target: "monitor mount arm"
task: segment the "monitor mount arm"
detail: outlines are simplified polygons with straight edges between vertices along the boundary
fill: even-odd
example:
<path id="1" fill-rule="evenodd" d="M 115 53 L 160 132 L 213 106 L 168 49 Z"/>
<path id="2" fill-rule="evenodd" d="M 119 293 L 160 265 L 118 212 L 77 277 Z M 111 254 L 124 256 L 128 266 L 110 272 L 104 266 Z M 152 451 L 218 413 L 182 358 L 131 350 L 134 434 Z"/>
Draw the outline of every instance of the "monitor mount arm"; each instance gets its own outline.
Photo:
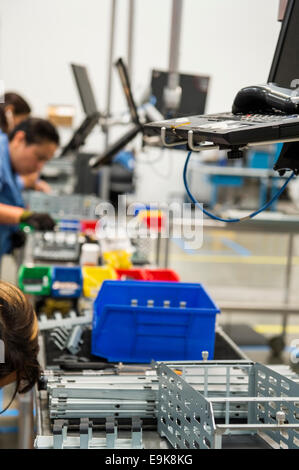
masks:
<path id="1" fill-rule="evenodd" d="M 85 141 L 90 134 L 93 130 L 96 125 L 99 124 L 100 117 L 101 117 L 100 113 L 95 113 L 85 117 L 79 128 L 76 129 L 71 139 L 63 148 L 58 158 L 61 158 L 74 153 L 78 152 L 80 148 L 84 145 Z"/>

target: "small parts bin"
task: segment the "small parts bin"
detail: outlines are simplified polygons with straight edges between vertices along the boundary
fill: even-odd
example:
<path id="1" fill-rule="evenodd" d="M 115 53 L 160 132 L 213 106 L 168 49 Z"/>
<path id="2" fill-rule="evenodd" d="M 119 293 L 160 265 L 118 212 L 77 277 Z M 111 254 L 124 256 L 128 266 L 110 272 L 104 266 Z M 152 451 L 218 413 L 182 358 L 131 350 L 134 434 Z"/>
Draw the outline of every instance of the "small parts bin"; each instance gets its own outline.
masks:
<path id="1" fill-rule="evenodd" d="M 80 221 L 76 219 L 60 219 L 58 223 L 59 230 L 62 231 L 70 231 L 79 232 L 80 230 Z"/>
<path id="2" fill-rule="evenodd" d="M 56 298 L 59 297 L 65 297 L 76 298 L 81 296 L 83 283 L 82 272 L 80 267 L 54 267 L 52 271 L 52 284 L 51 295 Z"/>
<path id="3" fill-rule="evenodd" d="M 178 282 L 180 281 L 180 277 L 179 276 L 175 271 L 166 269 L 146 269 L 145 271 L 147 280 L 154 281 Z"/>
<path id="4" fill-rule="evenodd" d="M 81 233 L 83 233 L 87 235 L 95 235 L 95 232 L 97 224 L 100 221 L 98 220 L 81 220 L 80 223 L 80 227 Z"/>
<path id="5" fill-rule="evenodd" d="M 116 272 L 119 280 L 147 280 L 145 270 L 141 269 L 135 269 L 131 268 L 133 269 L 116 269 Z"/>
<path id="6" fill-rule="evenodd" d="M 176 282 L 180 282 L 180 277 L 175 271 L 166 269 L 135 269 L 116 269 L 116 271 L 120 280 L 140 280 L 157 281 Z"/>
<path id="7" fill-rule="evenodd" d="M 130 269 L 132 266 L 131 260 L 132 254 L 124 250 L 115 250 L 113 251 L 105 252 L 102 254 L 103 262 L 104 262 L 108 265 L 109 265 L 115 269 Z"/>
<path id="8" fill-rule="evenodd" d="M 19 270 L 18 277 L 18 281 L 20 289 L 25 293 L 29 294 L 38 295 L 50 295 L 51 291 L 52 273 L 51 267 L 43 266 L 37 266 L 31 267 L 22 265 Z"/>
<path id="9" fill-rule="evenodd" d="M 101 286 L 104 280 L 117 280 L 117 273 L 112 267 L 107 265 L 108 266 L 82 266 L 83 284 L 83 296 L 90 298 L 94 298 L 96 297 Z"/>
<path id="10" fill-rule="evenodd" d="M 215 331 L 216 314 L 220 312 L 201 284 L 145 281 L 104 281 L 96 299 L 94 305 L 92 335 L 92 354 L 106 358 L 112 362 L 127 362 L 148 363 L 154 360 L 202 360 L 202 351 L 208 351 L 210 360 L 214 355 Z"/>

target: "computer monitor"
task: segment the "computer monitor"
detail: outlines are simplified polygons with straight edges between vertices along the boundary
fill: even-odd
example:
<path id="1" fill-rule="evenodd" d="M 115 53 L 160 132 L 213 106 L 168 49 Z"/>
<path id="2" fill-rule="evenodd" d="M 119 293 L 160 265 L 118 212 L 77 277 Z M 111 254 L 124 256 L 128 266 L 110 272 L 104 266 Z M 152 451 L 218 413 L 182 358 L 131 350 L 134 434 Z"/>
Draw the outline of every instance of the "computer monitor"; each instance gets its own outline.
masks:
<path id="1" fill-rule="evenodd" d="M 209 77 L 207 76 L 194 75 L 179 73 L 179 86 L 182 88 L 182 92 L 180 104 L 173 117 L 178 117 L 182 116 L 204 114 L 209 83 Z M 162 114 L 164 117 L 166 114 L 164 100 L 163 96 L 164 90 L 168 83 L 168 72 L 159 70 L 153 70 L 151 80 L 151 92 L 156 101 L 155 106 Z"/>
<path id="2" fill-rule="evenodd" d="M 268 83 L 272 82 L 282 87 L 287 88 L 297 87 L 299 84 L 299 0 L 289 0 L 284 16 L 273 60 L 268 79 Z"/>
<path id="3" fill-rule="evenodd" d="M 72 71 L 74 76 L 80 97 L 84 113 L 88 116 L 92 115 L 98 112 L 98 109 L 93 91 L 90 82 L 88 74 L 86 67 L 81 65 L 71 64 Z"/>
<path id="4" fill-rule="evenodd" d="M 85 141 L 88 136 L 99 122 L 101 114 L 98 110 L 95 98 L 86 67 L 81 65 L 71 64 L 71 67 L 75 80 L 79 94 L 84 112 L 86 116 L 84 120 L 81 124 L 78 129 L 76 129 L 72 137 L 62 150 L 59 156 L 63 157 L 69 154 L 76 152 L 84 145 Z"/>
<path id="5" fill-rule="evenodd" d="M 282 87 L 291 88 L 297 88 L 299 85 L 299 0 L 288 0 L 287 6 L 283 15 L 283 20 L 273 60 L 269 75 L 268 82 L 272 82 Z M 284 143 L 274 168 L 283 175 L 286 168 L 297 170 L 298 142 L 291 142 L 289 143 Z"/>

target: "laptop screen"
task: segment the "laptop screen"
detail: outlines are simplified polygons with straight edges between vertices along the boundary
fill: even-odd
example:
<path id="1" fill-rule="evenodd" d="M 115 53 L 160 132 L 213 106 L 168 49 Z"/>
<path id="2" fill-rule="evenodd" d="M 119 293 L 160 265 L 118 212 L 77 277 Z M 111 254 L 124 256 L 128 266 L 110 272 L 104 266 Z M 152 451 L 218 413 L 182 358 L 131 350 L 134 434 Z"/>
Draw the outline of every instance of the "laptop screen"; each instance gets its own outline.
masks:
<path id="1" fill-rule="evenodd" d="M 136 104 L 132 93 L 129 77 L 127 68 L 125 64 L 121 58 L 119 58 L 115 64 L 117 68 L 121 82 L 122 87 L 125 95 L 126 100 L 128 105 L 132 120 L 135 124 L 140 125 L 140 123 Z"/>
<path id="2" fill-rule="evenodd" d="M 299 86 L 299 0 L 289 0 L 282 25 L 272 65 L 268 80 L 268 82 L 273 82 L 282 87 L 289 88 L 294 88 Z"/>
<path id="3" fill-rule="evenodd" d="M 72 69 L 75 79 L 76 83 L 79 93 L 83 109 L 86 115 L 90 116 L 98 112 L 96 101 L 94 95 L 89 79 L 86 67 L 79 65 L 71 64 Z"/>

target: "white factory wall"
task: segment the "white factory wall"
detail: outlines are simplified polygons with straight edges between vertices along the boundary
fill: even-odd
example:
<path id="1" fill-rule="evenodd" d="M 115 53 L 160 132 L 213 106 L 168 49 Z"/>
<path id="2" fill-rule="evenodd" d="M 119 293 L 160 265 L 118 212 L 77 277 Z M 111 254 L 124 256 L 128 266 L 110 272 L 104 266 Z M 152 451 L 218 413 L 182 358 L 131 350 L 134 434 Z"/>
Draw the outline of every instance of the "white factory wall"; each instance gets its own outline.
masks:
<path id="1" fill-rule="evenodd" d="M 18 91 L 29 100 L 35 115 L 45 115 L 48 104 L 70 104 L 75 106 L 76 112 L 75 124 L 78 125 L 83 117 L 79 99 L 69 67 L 70 61 L 86 65 L 92 82 L 100 110 L 106 110 L 110 23 L 110 10 L 113 0 L 0 0 L 0 79 L 4 80 L 6 89 Z M 179 67 L 181 72 L 208 75 L 212 77 L 206 112 L 214 112 L 229 110 L 235 95 L 242 86 L 266 82 L 281 24 L 277 21 L 278 0 L 185 0 L 183 4 L 183 15 Z M 168 69 L 172 0 L 135 0 L 134 50 L 132 83 L 135 94 L 139 96 L 149 83 L 152 68 Z M 137 199 L 166 200 L 174 193 L 184 192 L 181 175 L 185 154 L 166 151 L 160 161 L 155 150 L 151 156 L 140 155 L 143 162 L 145 158 L 157 161 L 152 165 L 140 162 L 137 169 L 138 180 Z M 114 59 L 123 56 L 126 60 L 127 46 L 128 0 L 118 0 L 115 48 Z M 114 70 L 112 85 L 112 112 L 125 110 L 125 102 L 121 93 L 118 76 Z M 103 137 L 97 129 L 88 141 L 88 149 L 102 151 L 104 143 Z M 112 138 L 124 129 L 113 129 Z"/>

